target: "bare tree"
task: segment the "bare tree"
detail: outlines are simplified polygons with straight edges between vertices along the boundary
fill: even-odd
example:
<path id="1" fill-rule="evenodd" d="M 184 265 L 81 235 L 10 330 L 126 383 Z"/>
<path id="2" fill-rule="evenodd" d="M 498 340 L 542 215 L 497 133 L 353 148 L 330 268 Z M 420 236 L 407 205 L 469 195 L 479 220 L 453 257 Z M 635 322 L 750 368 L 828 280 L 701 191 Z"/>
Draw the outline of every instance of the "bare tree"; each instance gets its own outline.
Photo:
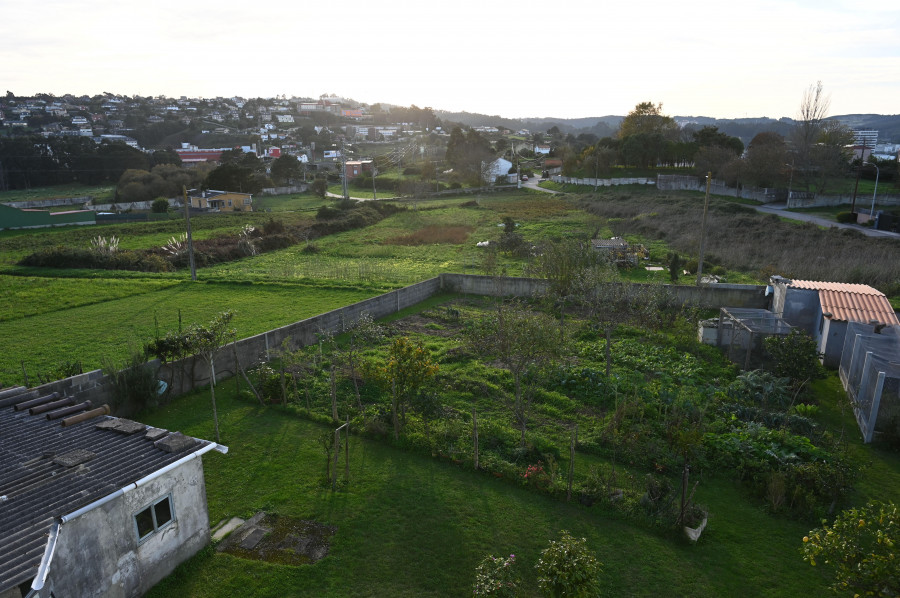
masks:
<path id="1" fill-rule="evenodd" d="M 815 146 L 818 142 L 822 132 L 823 122 L 827 115 L 830 107 L 830 97 L 824 95 L 822 82 L 818 81 L 815 85 L 810 85 L 803 95 L 796 125 L 791 135 L 792 149 L 794 153 L 796 169 L 809 192 L 813 181 L 815 168 L 813 156 Z"/>

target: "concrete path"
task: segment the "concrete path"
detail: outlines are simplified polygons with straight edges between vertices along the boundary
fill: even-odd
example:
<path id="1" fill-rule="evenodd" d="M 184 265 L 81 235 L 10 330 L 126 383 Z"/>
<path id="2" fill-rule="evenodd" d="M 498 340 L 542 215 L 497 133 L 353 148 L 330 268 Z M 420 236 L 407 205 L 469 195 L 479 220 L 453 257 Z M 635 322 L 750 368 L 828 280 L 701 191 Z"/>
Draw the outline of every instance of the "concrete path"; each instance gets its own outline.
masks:
<path id="1" fill-rule="evenodd" d="M 842 228 L 855 230 L 869 237 L 891 238 L 900 239 L 900 233 L 896 233 L 888 231 L 878 230 L 854 224 L 839 223 L 813 214 L 787 211 L 785 204 L 768 204 L 759 206 L 753 206 L 756 211 L 768 214 L 774 214 L 780 217 L 801 221 L 814 223 L 818 226 L 829 228 Z"/>

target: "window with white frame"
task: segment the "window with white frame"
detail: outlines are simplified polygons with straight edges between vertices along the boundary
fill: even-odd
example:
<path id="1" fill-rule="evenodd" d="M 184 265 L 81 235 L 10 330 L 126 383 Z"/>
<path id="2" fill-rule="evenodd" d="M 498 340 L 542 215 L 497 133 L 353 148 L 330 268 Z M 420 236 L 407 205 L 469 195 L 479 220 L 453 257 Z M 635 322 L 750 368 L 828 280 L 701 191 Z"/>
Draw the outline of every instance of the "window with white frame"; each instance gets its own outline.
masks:
<path id="1" fill-rule="evenodd" d="M 150 505 L 138 512 L 133 516 L 137 537 L 139 542 L 143 542 L 151 536 L 173 522 L 175 520 L 171 494 L 155 501 Z"/>

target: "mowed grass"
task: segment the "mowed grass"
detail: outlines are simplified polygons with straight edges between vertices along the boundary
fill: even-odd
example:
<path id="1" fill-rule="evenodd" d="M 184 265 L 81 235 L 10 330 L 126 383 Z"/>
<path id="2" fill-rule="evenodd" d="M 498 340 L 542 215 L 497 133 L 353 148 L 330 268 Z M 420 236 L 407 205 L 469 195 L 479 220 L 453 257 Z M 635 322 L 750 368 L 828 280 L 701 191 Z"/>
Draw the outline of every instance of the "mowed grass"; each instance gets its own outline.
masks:
<path id="1" fill-rule="evenodd" d="M 247 517 L 261 510 L 337 526 L 328 556 L 316 564 L 295 567 L 244 560 L 208 549 L 193 557 L 148 595 L 154 598 L 169 596 L 215 597 L 358 596 L 436 597 L 470 595 L 475 566 L 486 554 L 515 554 L 524 580 L 522 596 L 537 596 L 534 566 L 542 549 L 564 529 L 584 538 L 605 567 L 601 577 L 604 595 L 653 596 L 824 596 L 826 581 L 821 572 L 800 561 L 800 540 L 810 525 L 770 516 L 749 501 L 736 484 L 722 479 L 703 480 L 696 499 L 708 504 L 713 517 L 698 545 L 630 523 L 602 509 L 560 502 L 531 492 L 510 482 L 354 435 L 350 447 L 350 483 L 333 493 L 321 484 L 326 462 L 318 438 L 330 429 L 300 419 L 278 407 L 265 407 L 235 397 L 234 381 L 218 384 L 217 395 L 223 443 L 231 449 L 227 455 L 209 453 L 204 460 L 211 523 L 233 516 Z M 182 397 L 165 408 L 141 417 L 147 423 L 207 439 L 213 436 L 208 390 Z"/>
<path id="2" fill-rule="evenodd" d="M 38 373 L 50 370 L 63 362 L 81 362 L 85 371 L 100 367 L 106 357 L 121 363 L 135 349 L 155 337 L 157 326 L 161 334 L 178 328 L 180 311 L 183 327 L 193 323 L 206 323 L 217 313 L 228 309 L 235 312 L 233 323 L 239 339 L 256 334 L 379 294 L 383 289 L 316 285 L 283 284 L 201 283 L 181 282 L 168 286 L 152 280 L 144 282 L 147 292 L 118 297 L 113 294 L 106 300 L 0 321 L 0 338 L 4 338 L 4 350 L 0 355 L 0 386 L 23 382 L 22 361 L 34 382 Z M 49 282 L 58 291 L 69 284 L 82 290 L 89 280 Z M 138 291 L 142 283 L 136 283 L 134 287 L 123 286 Z M 0 296 L 7 297 L 5 289 Z"/>

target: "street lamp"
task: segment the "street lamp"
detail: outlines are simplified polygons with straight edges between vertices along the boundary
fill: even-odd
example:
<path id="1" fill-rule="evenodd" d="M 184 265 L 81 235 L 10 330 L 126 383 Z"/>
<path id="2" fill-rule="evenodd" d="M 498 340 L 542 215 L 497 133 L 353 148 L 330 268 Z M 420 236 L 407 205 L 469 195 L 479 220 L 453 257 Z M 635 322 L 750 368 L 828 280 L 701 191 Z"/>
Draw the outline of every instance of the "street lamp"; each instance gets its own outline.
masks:
<path id="1" fill-rule="evenodd" d="M 873 194 L 872 205 L 870 213 L 870 219 L 874 219 L 875 213 L 875 203 L 876 199 L 878 182 L 880 174 L 880 170 L 878 166 L 873 163 L 869 163 L 876 168 L 876 177 L 875 186 Z"/>

